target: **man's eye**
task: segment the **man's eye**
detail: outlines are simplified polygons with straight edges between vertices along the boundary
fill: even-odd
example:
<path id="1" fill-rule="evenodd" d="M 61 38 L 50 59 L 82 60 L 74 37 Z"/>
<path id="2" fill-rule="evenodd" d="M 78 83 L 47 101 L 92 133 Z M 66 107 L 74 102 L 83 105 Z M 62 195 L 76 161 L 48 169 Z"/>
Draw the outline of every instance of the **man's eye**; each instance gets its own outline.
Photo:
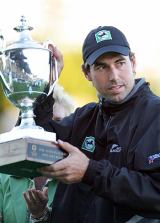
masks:
<path id="1" fill-rule="evenodd" d="M 121 66 L 125 65 L 126 62 L 124 61 L 119 61 L 121 62 L 117 62 L 117 65 Z"/>
<path id="2" fill-rule="evenodd" d="M 105 69 L 105 65 L 97 65 L 96 67 L 95 65 L 95 70 L 101 70 Z"/>

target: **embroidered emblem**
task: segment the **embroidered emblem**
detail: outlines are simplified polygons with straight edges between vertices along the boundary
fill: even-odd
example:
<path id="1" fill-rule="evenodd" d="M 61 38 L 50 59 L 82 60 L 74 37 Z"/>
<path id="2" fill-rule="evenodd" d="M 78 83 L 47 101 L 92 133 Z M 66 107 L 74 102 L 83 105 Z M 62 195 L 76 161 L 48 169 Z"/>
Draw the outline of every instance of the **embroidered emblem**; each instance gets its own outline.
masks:
<path id="1" fill-rule="evenodd" d="M 86 150 L 93 153 L 95 149 L 95 138 L 91 136 L 87 137 L 86 137 L 82 145 L 82 149 L 85 150 Z"/>
<path id="2" fill-rule="evenodd" d="M 111 146 L 110 152 L 112 153 L 115 152 L 121 152 L 122 148 L 123 147 L 118 146 L 120 145 L 114 144 Z"/>
<path id="3" fill-rule="evenodd" d="M 95 34 L 96 42 L 98 43 L 105 40 L 111 40 L 112 38 L 110 31 L 104 30 L 102 30 L 100 31 Z"/>
<path id="4" fill-rule="evenodd" d="M 156 154 L 155 154 L 148 157 L 148 161 L 150 165 L 151 164 L 155 161 L 153 160 L 160 158 L 160 153 Z"/>

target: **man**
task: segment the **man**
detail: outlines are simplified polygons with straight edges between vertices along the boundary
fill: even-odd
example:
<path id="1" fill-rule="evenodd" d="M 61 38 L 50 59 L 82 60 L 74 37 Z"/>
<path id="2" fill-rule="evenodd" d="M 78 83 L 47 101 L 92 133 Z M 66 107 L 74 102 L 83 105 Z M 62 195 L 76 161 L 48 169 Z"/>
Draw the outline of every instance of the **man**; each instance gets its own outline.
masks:
<path id="1" fill-rule="evenodd" d="M 60 181 L 53 201 L 52 212 L 49 222 L 60 223 L 113 223 L 160 222 L 160 146 L 159 139 L 160 127 L 159 123 L 160 117 L 160 99 L 151 92 L 147 83 L 142 79 L 135 79 L 136 65 L 135 57 L 131 50 L 126 38 L 122 32 L 115 27 L 107 26 L 96 28 L 89 33 L 86 38 L 83 45 L 83 63 L 82 68 L 86 78 L 91 82 L 98 92 L 99 98 L 99 103 L 92 103 L 76 110 L 75 113 L 59 122 L 49 121 L 44 127 L 50 131 L 55 131 L 59 139 L 58 142 L 59 146 L 69 153 L 69 156 L 61 161 L 39 170 L 44 175 L 55 178 Z M 43 220 L 47 214 L 46 202 L 47 198 L 43 193 L 35 191 L 28 191 L 24 195 L 29 209 L 32 213 L 34 218 Z M 32 212 L 32 207 L 38 205 L 37 201 L 43 203 L 43 211 Z M 41 122 L 40 118 L 37 117 L 37 123 Z"/>

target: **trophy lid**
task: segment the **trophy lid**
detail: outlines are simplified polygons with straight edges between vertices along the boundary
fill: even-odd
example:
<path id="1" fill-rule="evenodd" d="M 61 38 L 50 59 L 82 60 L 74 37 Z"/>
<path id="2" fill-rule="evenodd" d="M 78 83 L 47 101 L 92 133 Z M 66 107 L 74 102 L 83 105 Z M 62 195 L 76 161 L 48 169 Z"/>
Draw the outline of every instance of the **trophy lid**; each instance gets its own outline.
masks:
<path id="1" fill-rule="evenodd" d="M 23 49 L 26 48 L 46 49 L 45 50 L 47 49 L 43 47 L 43 45 L 36 42 L 32 40 L 32 39 L 29 32 L 34 29 L 33 28 L 33 27 L 27 25 L 26 18 L 23 16 L 21 16 L 20 23 L 20 25 L 15 27 L 14 30 L 18 32 L 19 32 L 18 39 L 18 40 L 14 42 L 5 49 L 5 51 L 9 51 L 11 50 L 23 48 Z"/>

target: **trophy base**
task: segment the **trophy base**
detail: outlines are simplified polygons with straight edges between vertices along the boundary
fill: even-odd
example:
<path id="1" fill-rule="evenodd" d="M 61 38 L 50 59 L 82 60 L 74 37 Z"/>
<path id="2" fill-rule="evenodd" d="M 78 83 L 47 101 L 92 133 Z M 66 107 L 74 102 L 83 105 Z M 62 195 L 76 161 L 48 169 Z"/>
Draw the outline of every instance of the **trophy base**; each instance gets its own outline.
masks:
<path id="1" fill-rule="evenodd" d="M 37 132 L 37 130 L 33 130 L 32 137 L 28 135 L 22 137 L 23 134 L 20 136 L 17 138 L 11 134 L 13 137 L 9 138 L 10 133 L 15 131 L 12 130 L 11 132 L 2 134 L 0 136 L 0 172 L 2 173 L 9 174 L 21 177 L 33 178 L 42 175 L 36 171 L 36 169 L 56 162 L 66 157 L 67 153 L 60 148 L 54 143 L 57 134 L 48 132 L 41 130 L 39 131 L 42 133 L 41 138 L 38 134 L 34 136 L 33 133 L 34 131 Z M 46 136 L 42 136 L 48 133 L 48 138 Z M 48 140 L 50 138 L 50 141 Z"/>
<path id="2" fill-rule="evenodd" d="M 7 142 L 23 138 L 31 138 L 39 140 L 50 141 L 54 142 L 55 140 L 56 142 L 56 134 L 52 132 L 48 132 L 43 129 L 40 127 L 35 125 L 33 128 L 25 127 L 27 128 L 22 128 L 18 126 L 13 128 L 11 131 L 4 133 L 0 134 L 0 143 Z"/>

